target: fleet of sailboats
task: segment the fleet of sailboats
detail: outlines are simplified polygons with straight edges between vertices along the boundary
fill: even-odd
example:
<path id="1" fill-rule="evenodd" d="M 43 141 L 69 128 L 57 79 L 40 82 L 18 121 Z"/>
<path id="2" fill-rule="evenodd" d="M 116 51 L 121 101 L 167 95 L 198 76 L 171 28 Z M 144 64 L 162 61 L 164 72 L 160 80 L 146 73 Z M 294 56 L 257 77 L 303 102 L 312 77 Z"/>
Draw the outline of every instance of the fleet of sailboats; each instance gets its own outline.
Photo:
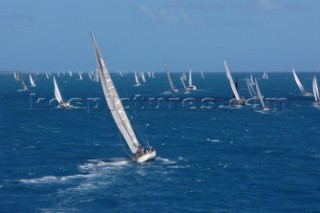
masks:
<path id="1" fill-rule="evenodd" d="M 141 163 L 155 159 L 156 155 L 156 150 L 147 143 L 147 147 L 142 147 L 137 138 L 130 121 L 123 106 L 111 77 L 96 42 L 92 33 L 91 35 L 93 42 L 94 50 L 96 58 L 98 70 L 99 70 L 100 79 L 104 94 L 114 120 L 118 128 L 126 142 L 132 154 L 131 158 L 137 162 Z"/>

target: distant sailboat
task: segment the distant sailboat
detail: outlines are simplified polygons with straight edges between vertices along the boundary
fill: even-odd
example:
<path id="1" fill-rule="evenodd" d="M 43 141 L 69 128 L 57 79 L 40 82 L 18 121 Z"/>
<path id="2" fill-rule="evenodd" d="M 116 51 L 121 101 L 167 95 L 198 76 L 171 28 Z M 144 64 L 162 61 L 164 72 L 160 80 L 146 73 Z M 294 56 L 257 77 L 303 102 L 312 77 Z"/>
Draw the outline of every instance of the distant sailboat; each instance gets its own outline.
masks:
<path id="1" fill-rule="evenodd" d="M 142 72 L 140 72 L 142 81 L 145 83 L 146 81 L 145 77 L 144 72 L 140 71 Z"/>
<path id="2" fill-rule="evenodd" d="M 204 73 L 205 72 L 201 71 L 201 78 L 205 79 L 203 78 L 205 78 Z"/>
<path id="3" fill-rule="evenodd" d="M 69 72 L 69 76 L 72 77 L 72 71 L 71 70 L 67 71 Z"/>
<path id="4" fill-rule="evenodd" d="M 267 80 L 269 79 L 268 74 L 265 70 L 262 76 L 262 79 Z"/>
<path id="5" fill-rule="evenodd" d="M 250 81 L 251 85 L 255 85 L 255 83 L 253 79 L 253 77 L 254 76 L 250 75 Z"/>
<path id="6" fill-rule="evenodd" d="M 139 81 L 139 79 L 136 71 L 134 72 L 135 82 L 136 84 L 132 86 L 140 86 L 141 84 Z"/>
<path id="7" fill-rule="evenodd" d="M 58 70 L 57 76 L 60 77 L 60 72 Z"/>
<path id="8" fill-rule="evenodd" d="M 16 74 L 16 72 L 14 72 L 14 79 L 17 81 L 19 81 L 19 75 Z"/>
<path id="9" fill-rule="evenodd" d="M 57 83 L 55 77 L 53 77 L 54 89 L 54 94 L 56 99 L 60 105 L 61 107 L 66 108 L 70 106 L 70 103 L 68 102 L 63 101 L 62 95 L 61 94 Z"/>
<path id="10" fill-rule="evenodd" d="M 194 84 L 193 86 L 192 79 L 192 70 L 190 67 L 189 74 L 189 86 L 187 87 L 188 91 L 196 90 L 196 86 Z"/>
<path id="11" fill-rule="evenodd" d="M 31 74 L 29 74 L 29 79 L 31 87 L 35 87 L 36 85 L 33 79 Z"/>
<path id="12" fill-rule="evenodd" d="M 246 82 L 248 90 L 249 93 L 252 98 L 256 97 L 257 95 L 253 87 L 252 86 L 251 82 L 250 82 L 249 78 L 246 78 Z"/>
<path id="13" fill-rule="evenodd" d="M 292 67 L 292 71 L 294 76 L 295 81 L 303 95 L 304 96 L 311 96 L 313 95 L 309 92 L 305 91 L 305 90 L 298 77 L 294 69 Z"/>
<path id="14" fill-rule="evenodd" d="M 176 93 L 180 91 L 176 88 L 175 87 L 171 78 L 171 77 L 167 64 L 165 64 L 165 68 L 167 77 L 170 87 L 173 93 L 174 92 Z"/>
<path id="15" fill-rule="evenodd" d="M 83 78 L 81 72 L 79 72 L 79 79 L 77 80 L 83 80 Z"/>
<path id="16" fill-rule="evenodd" d="M 156 155 L 156 150 L 147 143 L 147 147 L 143 148 L 139 142 L 133 129 L 129 119 L 128 118 L 126 113 L 110 75 L 105 63 L 99 50 L 93 35 L 92 33 L 91 35 L 93 42 L 100 78 L 104 94 L 114 120 L 123 137 L 128 145 L 132 154 L 132 159 L 140 163 L 141 163 L 155 159 Z"/>
<path id="17" fill-rule="evenodd" d="M 151 72 L 151 76 L 154 80 L 155 78 L 155 74 L 154 76 L 155 72 Z"/>
<path id="18" fill-rule="evenodd" d="M 263 111 L 268 111 L 272 109 L 270 107 L 265 105 L 264 100 L 264 98 L 260 90 L 257 80 L 255 79 L 256 90 L 258 95 L 258 97 L 260 101 Z"/>
<path id="19" fill-rule="evenodd" d="M 183 74 L 180 78 L 180 80 L 184 88 L 186 93 L 189 93 L 189 90 L 188 90 L 184 81 L 186 80 L 186 76 L 184 75 Z"/>
<path id="20" fill-rule="evenodd" d="M 20 81 L 22 87 L 22 91 L 28 91 L 28 89 L 25 83 L 21 73 L 19 73 L 18 77 Z"/>
<path id="21" fill-rule="evenodd" d="M 313 95 L 315 100 L 315 104 L 320 105 L 320 99 L 318 86 L 316 76 L 314 73 L 312 85 L 313 91 Z"/>
<path id="22" fill-rule="evenodd" d="M 46 74 L 46 78 L 49 79 L 49 75 L 47 71 Z"/>
<path id="23" fill-rule="evenodd" d="M 229 79 L 230 85 L 236 100 L 237 100 L 238 105 L 245 105 L 245 99 L 240 98 L 240 96 L 236 87 L 233 80 L 227 63 L 225 59 L 224 62 L 224 64 L 226 72 L 227 78 Z"/>

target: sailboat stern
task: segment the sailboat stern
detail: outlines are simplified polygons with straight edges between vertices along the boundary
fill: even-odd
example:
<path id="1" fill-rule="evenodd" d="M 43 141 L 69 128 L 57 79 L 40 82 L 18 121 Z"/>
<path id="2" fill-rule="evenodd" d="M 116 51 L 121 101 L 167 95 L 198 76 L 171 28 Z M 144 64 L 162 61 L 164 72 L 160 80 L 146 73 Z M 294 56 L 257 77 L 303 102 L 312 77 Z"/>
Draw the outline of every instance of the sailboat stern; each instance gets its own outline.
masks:
<path id="1" fill-rule="evenodd" d="M 156 156 L 156 150 L 154 149 L 151 150 L 141 151 L 134 156 L 133 159 L 134 160 L 139 163 L 142 163 L 150 161 L 155 160 Z"/>

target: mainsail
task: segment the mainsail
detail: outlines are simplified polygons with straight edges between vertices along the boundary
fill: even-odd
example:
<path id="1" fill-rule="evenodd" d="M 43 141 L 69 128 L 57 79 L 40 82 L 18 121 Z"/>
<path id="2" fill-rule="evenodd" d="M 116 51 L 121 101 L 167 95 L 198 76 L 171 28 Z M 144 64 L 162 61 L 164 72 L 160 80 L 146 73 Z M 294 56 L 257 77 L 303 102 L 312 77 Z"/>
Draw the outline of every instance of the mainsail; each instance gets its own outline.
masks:
<path id="1" fill-rule="evenodd" d="M 178 92 L 178 89 L 176 88 L 175 87 L 171 78 L 171 77 L 167 64 L 165 64 L 165 68 L 168 80 L 170 86 L 172 91 L 174 92 Z"/>
<path id="2" fill-rule="evenodd" d="M 260 90 L 257 80 L 255 79 L 256 88 L 259 99 L 261 103 L 263 109 L 267 108 L 265 106 L 265 104 L 263 98 L 263 96 Z"/>
<path id="3" fill-rule="evenodd" d="M 292 71 L 294 76 L 295 81 L 297 84 L 302 93 L 305 94 L 306 92 L 297 75 L 294 69 L 292 67 Z"/>
<path id="4" fill-rule="evenodd" d="M 104 94 L 108 105 L 115 122 L 131 151 L 134 155 L 139 149 L 140 145 L 134 132 L 129 119 L 128 118 L 117 92 L 105 63 L 100 52 L 94 37 L 92 33 L 91 34 L 95 53 L 101 82 Z"/>
<path id="5" fill-rule="evenodd" d="M 25 83 L 21 73 L 19 73 L 19 78 L 23 91 L 27 91 L 28 89 Z"/>
<path id="6" fill-rule="evenodd" d="M 269 79 L 268 75 L 266 71 L 264 71 L 262 78 L 262 79 L 266 80 Z"/>
<path id="7" fill-rule="evenodd" d="M 232 78 L 228 65 L 226 61 L 227 60 L 224 60 L 224 64 L 226 71 L 227 79 L 228 77 L 232 90 L 234 95 L 237 101 L 240 101 L 241 99 L 236 87 Z"/>
<path id="8" fill-rule="evenodd" d="M 141 85 L 139 81 L 138 75 L 137 74 L 135 70 L 134 74 L 136 85 L 134 86 L 138 86 Z"/>
<path id="9" fill-rule="evenodd" d="M 205 72 L 201 71 L 201 78 L 205 79 L 203 78 L 205 78 L 204 73 Z"/>
<path id="10" fill-rule="evenodd" d="M 256 96 L 256 92 L 255 92 L 249 79 L 250 78 L 246 78 L 246 82 L 249 93 L 251 97 L 255 97 Z"/>
<path id="11" fill-rule="evenodd" d="M 83 80 L 83 78 L 81 72 L 79 72 L 79 80 Z"/>
<path id="12" fill-rule="evenodd" d="M 144 72 L 141 71 L 140 73 L 141 75 L 142 80 L 145 84 L 146 80 L 145 77 Z"/>
<path id="13" fill-rule="evenodd" d="M 33 79 L 31 74 L 29 74 L 29 79 L 31 87 L 35 87 L 36 85 Z"/>
<path id="14" fill-rule="evenodd" d="M 57 83 L 55 77 L 53 77 L 54 89 L 54 94 L 56 99 L 59 103 L 63 103 L 63 99 L 62 97 Z"/>
<path id="15" fill-rule="evenodd" d="M 320 101 L 320 99 L 318 87 L 316 76 L 315 74 L 313 77 L 312 88 L 313 86 L 313 93 L 315 101 L 318 102 Z"/>
<path id="16" fill-rule="evenodd" d="M 188 92 L 186 93 L 190 92 L 188 91 L 184 81 L 186 80 L 186 76 L 184 75 L 183 74 L 180 78 L 180 82 L 181 81 L 183 86 L 185 90 L 185 92 Z"/>
<path id="17" fill-rule="evenodd" d="M 192 87 L 193 86 L 192 83 L 192 70 L 190 67 L 189 74 L 189 86 Z"/>

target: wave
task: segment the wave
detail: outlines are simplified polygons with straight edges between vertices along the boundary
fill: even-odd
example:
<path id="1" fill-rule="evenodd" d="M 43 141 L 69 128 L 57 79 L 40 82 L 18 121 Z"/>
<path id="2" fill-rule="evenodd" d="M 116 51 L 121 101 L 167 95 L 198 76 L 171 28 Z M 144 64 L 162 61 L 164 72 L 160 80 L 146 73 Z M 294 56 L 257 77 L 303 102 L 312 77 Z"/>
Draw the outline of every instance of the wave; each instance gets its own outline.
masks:
<path id="1" fill-rule="evenodd" d="M 157 157 L 157 160 L 159 160 L 163 162 L 165 164 L 174 164 L 178 162 L 171 160 L 167 158 L 165 158 Z"/>

